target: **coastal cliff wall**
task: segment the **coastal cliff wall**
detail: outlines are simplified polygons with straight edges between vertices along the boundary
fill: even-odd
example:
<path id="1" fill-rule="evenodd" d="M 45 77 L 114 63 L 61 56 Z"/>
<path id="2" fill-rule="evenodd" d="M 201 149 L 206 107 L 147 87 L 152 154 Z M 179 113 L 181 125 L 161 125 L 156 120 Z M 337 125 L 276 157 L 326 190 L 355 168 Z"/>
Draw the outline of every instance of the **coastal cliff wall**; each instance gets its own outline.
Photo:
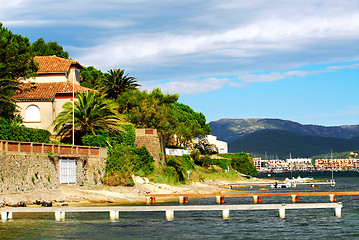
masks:
<path id="1" fill-rule="evenodd" d="M 73 184 L 80 185 L 86 184 L 92 186 L 101 184 L 101 179 L 104 175 L 107 156 L 107 148 L 63 145 L 27 142 L 7 141 L 0 140 L 0 193 L 10 193 L 27 191 L 39 189 L 58 189 L 60 185 L 61 162 L 65 159 L 71 159 L 75 164 L 74 168 L 76 172 L 72 174 L 76 177 Z"/>
<path id="2" fill-rule="evenodd" d="M 159 135 L 157 131 L 157 129 L 135 129 L 136 135 L 135 144 L 138 148 L 139 147 L 145 146 L 153 157 L 156 165 L 160 165 L 164 160 L 165 154 L 165 152 L 162 139 Z"/>

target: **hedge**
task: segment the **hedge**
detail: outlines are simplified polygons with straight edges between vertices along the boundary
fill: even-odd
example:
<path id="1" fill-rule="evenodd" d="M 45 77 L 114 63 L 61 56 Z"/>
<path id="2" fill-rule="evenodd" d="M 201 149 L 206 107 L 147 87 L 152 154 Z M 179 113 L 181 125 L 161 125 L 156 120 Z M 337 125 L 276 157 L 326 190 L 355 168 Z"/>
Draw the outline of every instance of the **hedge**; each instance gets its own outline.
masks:
<path id="1" fill-rule="evenodd" d="M 50 138 L 51 134 L 48 130 L 40 129 L 29 128 L 24 126 L 19 125 L 11 124 L 5 121 L 1 121 L 0 126 L 0 139 L 5 140 L 19 141 L 30 142 L 49 143 L 50 141 L 49 136 Z"/>

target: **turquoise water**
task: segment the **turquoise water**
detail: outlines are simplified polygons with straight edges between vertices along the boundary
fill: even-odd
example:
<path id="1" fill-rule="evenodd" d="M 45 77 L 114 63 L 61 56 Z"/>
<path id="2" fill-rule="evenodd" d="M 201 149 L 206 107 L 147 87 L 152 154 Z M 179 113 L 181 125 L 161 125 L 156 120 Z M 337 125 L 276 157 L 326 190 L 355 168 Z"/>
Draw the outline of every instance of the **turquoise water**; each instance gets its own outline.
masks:
<path id="1" fill-rule="evenodd" d="M 54 214 L 14 214 L 14 219 L 6 222 L 0 222 L 0 239 L 7 239 L 315 239 L 359 239 L 359 196 L 338 196 L 337 201 L 343 202 L 342 218 L 334 217 L 334 209 L 292 210 L 286 210 L 286 219 L 279 219 L 277 210 L 253 211 L 230 211 L 230 220 L 223 220 L 220 211 L 203 212 L 199 211 L 189 212 L 175 212 L 175 220 L 167 223 L 164 213 L 159 212 L 133 213 L 120 213 L 120 220 L 110 221 L 108 213 L 66 213 L 66 220 L 58 222 L 54 220 Z M 334 173 L 337 184 L 335 188 L 328 186 L 320 187 L 319 191 L 359 191 L 359 173 Z M 329 197 L 301 197 L 299 202 L 329 202 Z M 251 203 L 252 199 L 248 198 L 226 198 L 226 204 L 236 204 Z M 290 198 L 262 198 L 262 203 L 278 203 L 285 202 L 290 203 Z M 319 179 L 331 178 L 331 173 L 312 174 L 299 174 L 303 177 L 310 176 Z M 190 200 L 190 204 L 214 204 L 214 199 Z M 290 191 L 307 191 L 309 187 L 300 186 L 295 190 Z M 288 175 L 275 175 L 276 179 L 284 179 Z M 255 187 L 252 191 L 258 191 Z"/>

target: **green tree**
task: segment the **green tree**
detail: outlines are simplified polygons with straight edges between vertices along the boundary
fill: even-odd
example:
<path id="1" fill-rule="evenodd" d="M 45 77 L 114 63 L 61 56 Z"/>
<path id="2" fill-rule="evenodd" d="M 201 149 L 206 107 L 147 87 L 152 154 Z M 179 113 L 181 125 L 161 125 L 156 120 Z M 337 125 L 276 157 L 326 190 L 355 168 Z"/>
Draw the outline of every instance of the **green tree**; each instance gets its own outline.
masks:
<path id="1" fill-rule="evenodd" d="M 51 56 L 55 55 L 62 58 L 68 59 L 69 57 L 69 53 L 66 51 L 64 51 L 63 47 L 59 45 L 58 44 L 57 42 L 53 42 L 51 41 L 47 43 L 45 42 L 43 38 L 39 38 L 37 41 L 33 42 L 31 48 L 34 55 L 35 56 Z"/>
<path id="2" fill-rule="evenodd" d="M 105 74 L 102 71 L 98 70 L 92 66 L 88 66 L 90 67 L 85 67 L 80 71 L 81 81 L 81 86 L 82 86 L 94 89 L 101 83 L 104 79 Z"/>
<path id="3" fill-rule="evenodd" d="M 137 82 L 134 77 L 129 77 L 127 73 L 125 76 L 124 69 L 113 69 L 108 71 L 105 75 L 104 79 L 101 80 L 97 89 L 101 92 L 105 94 L 110 98 L 117 100 L 122 93 L 127 91 L 130 90 L 136 89 L 140 86 Z"/>
<path id="4" fill-rule="evenodd" d="M 34 62 L 29 39 L 18 34 L 14 34 L 6 28 L 0 22 L 0 115 L 7 118 L 14 116 L 16 109 L 15 101 L 13 98 L 15 91 L 20 91 L 20 78 L 24 79 L 35 76 L 38 69 L 38 65 Z"/>
<path id="5" fill-rule="evenodd" d="M 114 101 L 107 99 L 105 95 L 99 96 L 94 92 L 89 92 L 77 94 L 78 101 L 75 101 L 74 110 L 75 134 L 76 139 L 74 140 L 80 145 L 82 136 L 90 134 L 96 135 L 101 130 L 114 132 L 123 130 L 119 126 L 119 124 L 123 123 L 123 119 L 118 112 L 118 106 Z M 61 138 L 66 141 L 72 137 L 73 117 L 73 107 L 72 102 L 68 102 L 63 105 L 63 110 L 57 117 L 54 122 L 54 129 Z"/>
<path id="6" fill-rule="evenodd" d="M 198 136 L 202 137 L 203 136 L 210 134 L 211 129 L 210 128 L 208 123 L 207 125 L 205 116 L 201 113 L 196 112 L 187 105 L 180 103 L 176 102 L 171 104 L 171 107 L 174 111 L 174 117 L 176 117 L 177 124 L 176 125 L 177 145 L 187 145 L 192 141 L 193 137 Z"/>

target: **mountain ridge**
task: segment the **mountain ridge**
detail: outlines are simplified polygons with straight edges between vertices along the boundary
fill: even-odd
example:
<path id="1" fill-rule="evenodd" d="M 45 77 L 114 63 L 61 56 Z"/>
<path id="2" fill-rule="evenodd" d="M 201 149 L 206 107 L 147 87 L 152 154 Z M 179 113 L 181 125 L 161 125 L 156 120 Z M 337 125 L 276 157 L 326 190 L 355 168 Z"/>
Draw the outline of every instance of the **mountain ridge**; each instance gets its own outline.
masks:
<path id="1" fill-rule="evenodd" d="M 273 118 L 252 118 L 238 119 L 224 118 L 209 123 L 212 130 L 210 134 L 217 136 L 219 140 L 225 141 L 229 143 L 234 141 L 240 138 L 256 132 L 262 130 L 282 130 L 299 134 L 307 135 L 311 136 L 332 137 L 344 139 L 348 139 L 359 135 L 359 125 L 326 126 L 317 125 L 311 124 L 301 124 L 297 122 L 292 121 Z"/>
<path id="2" fill-rule="evenodd" d="M 288 120 L 265 118 L 235 119 L 226 118 L 208 123 L 212 129 L 211 134 L 217 136 L 218 140 L 227 141 L 230 152 L 248 152 L 253 156 L 257 156 L 261 157 L 266 154 L 283 158 L 289 157 L 289 153 L 296 157 L 310 157 L 316 155 L 328 153 L 331 151 L 338 152 L 354 151 L 359 149 L 359 125 L 354 125 L 332 126 L 329 127 L 311 124 L 306 125 Z"/>

